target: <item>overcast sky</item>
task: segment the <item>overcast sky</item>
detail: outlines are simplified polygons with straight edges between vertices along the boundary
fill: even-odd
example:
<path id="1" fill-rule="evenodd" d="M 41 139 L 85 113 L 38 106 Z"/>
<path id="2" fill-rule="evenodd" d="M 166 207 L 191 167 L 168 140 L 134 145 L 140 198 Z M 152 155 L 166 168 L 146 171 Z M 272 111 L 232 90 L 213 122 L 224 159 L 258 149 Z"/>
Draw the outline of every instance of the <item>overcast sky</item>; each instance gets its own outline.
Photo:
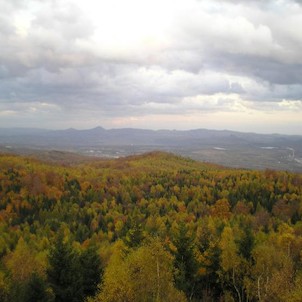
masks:
<path id="1" fill-rule="evenodd" d="M 31 127 L 61 129 L 72 127 L 80 129 L 101 126 L 108 128 L 190 129 L 195 128 L 226 129 L 270 133 L 302 134 L 302 1 L 286 0 L 210 0 L 9 0 L 1 0 L 0 5 L 0 127 Z"/>

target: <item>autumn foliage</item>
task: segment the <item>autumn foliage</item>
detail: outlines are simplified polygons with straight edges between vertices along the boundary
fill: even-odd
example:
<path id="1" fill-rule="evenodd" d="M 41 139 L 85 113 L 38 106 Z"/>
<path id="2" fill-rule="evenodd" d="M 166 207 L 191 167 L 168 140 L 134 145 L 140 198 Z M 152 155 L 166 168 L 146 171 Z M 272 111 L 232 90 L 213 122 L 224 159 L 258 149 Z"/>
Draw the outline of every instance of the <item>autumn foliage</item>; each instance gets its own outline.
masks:
<path id="1" fill-rule="evenodd" d="M 0 301 L 92 301 L 241 301 L 301 301 L 302 259 L 302 175 L 281 171 L 254 171 L 225 168 L 186 159 L 168 153 L 155 152 L 147 154 L 112 160 L 97 160 L 74 164 L 60 164 L 45 162 L 31 158 L 9 155 L 0 155 Z"/>

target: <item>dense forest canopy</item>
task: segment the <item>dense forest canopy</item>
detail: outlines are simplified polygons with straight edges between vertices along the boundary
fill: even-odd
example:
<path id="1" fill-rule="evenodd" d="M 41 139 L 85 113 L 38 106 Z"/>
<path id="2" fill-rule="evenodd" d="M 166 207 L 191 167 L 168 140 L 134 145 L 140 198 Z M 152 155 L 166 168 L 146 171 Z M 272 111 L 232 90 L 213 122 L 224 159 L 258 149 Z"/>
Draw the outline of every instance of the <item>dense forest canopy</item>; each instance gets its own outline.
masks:
<path id="1" fill-rule="evenodd" d="M 9 155 L 0 155 L 0 301 L 91 301 L 271 301 L 301 301 L 302 291 L 302 175 L 288 172 L 237 170 L 197 162 L 160 151 L 143 155 L 111 160 L 100 160 L 80 162 L 76 164 L 51 163 L 31 158 Z"/>

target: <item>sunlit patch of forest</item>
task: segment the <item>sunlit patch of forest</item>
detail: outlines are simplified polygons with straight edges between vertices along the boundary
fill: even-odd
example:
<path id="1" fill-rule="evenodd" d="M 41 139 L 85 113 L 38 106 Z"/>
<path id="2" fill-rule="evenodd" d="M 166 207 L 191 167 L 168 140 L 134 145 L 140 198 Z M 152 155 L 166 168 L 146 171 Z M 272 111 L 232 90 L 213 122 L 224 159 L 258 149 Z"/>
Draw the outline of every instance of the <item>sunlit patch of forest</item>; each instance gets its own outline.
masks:
<path id="1" fill-rule="evenodd" d="M 0 155 L 0 301 L 29 302 L 72 301 L 107 302 L 164 301 L 276 301 L 299 302 L 302 296 L 302 175 L 271 170 L 259 171 L 233 169 L 197 162 L 166 153 L 154 152 L 143 155 L 111 160 L 97 160 L 74 164 L 51 163 L 31 158 L 9 155 Z"/>

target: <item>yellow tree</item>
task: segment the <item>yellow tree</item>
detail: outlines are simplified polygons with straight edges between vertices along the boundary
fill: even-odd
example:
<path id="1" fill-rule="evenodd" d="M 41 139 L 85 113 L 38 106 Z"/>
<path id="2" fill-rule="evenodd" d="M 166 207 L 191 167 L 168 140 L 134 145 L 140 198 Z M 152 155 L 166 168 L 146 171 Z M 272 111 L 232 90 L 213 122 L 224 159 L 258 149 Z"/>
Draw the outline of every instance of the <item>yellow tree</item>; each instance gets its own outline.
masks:
<path id="1" fill-rule="evenodd" d="M 125 252 L 127 248 L 123 242 L 120 240 L 115 243 L 113 247 L 113 252 L 111 256 L 108 264 L 104 272 L 103 283 L 99 286 L 100 290 L 96 297 L 91 301 L 98 302 L 109 302 L 113 301 L 120 302 L 132 302 L 134 298 L 134 289 L 131 280 L 129 268 L 127 263 L 125 260 Z"/>
<path id="2" fill-rule="evenodd" d="M 227 285 L 231 285 L 234 289 L 238 298 L 238 301 L 241 302 L 242 300 L 242 270 L 245 265 L 244 260 L 239 256 L 239 252 L 235 240 L 232 228 L 228 226 L 226 226 L 223 231 L 221 237 L 220 241 L 219 246 L 221 250 L 220 261 L 221 270 L 220 272 L 221 278 Z"/>
<path id="3" fill-rule="evenodd" d="M 301 271 L 297 273 L 297 274 L 294 281 L 294 285 L 291 289 L 291 290 L 287 292 L 288 293 L 284 296 L 284 300 L 287 302 L 299 302 L 301 301 L 302 293 L 302 271 Z"/>
<path id="4" fill-rule="evenodd" d="M 168 302 L 179 301 L 186 301 L 184 294 L 180 292 L 174 287 L 173 280 L 173 257 L 169 252 L 165 250 L 160 240 L 156 238 L 151 240 L 148 244 L 144 245 L 128 256 L 128 263 L 133 283 L 134 281 L 135 297 L 134 301 L 141 302 L 146 301 L 157 301 L 155 302 L 164 301 Z"/>
<path id="5" fill-rule="evenodd" d="M 8 279 L 2 271 L 0 271 L 0 301 L 7 302 L 5 301 L 9 301 L 9 287 L 10 285 Z"/>
<path id="6" fill-rule="evenodd" d="M 161 242 L 157 239 L 153 239 L 147 244 L 142 246 L 125 256 L 121 250 L 114 253 L 111 258 L 109 263 L 105 271 L 103 284 L 100 288 L 100 292 L 93 301 L 96 302 L 131 302 L 173 302 L 175 301 L 182 302 L 186 301 L 185 295 L 174 287 L 173 278 L 173 258 L 170 253 L 165 250 Z"/>
<path id="7" fill-rule="evenodd" d="M 231 216 L 230 205 L 229 201 L 225 198 L 223 198 L 218 200 L 217 200 L 215 204 L 210 208 L 210 212 L 213 217 L 219 217 L 217 218 L 228 220 Z"/>
<path id="8" fill-rule="evenodd" d="M 10 274 L 11 282 L 10 295 L 11 301 L 18 301 L 23 297 L 28 295 L 26 291 L 31 285 L 33 280 L 33 276 L 36 276 L 39 280 L 41 285 L 45 285 L 45 278 L 46 264 L 45 259 L 37 256 L 28 246 L 21 236 L 19 240 L 15 250 L 7 255 L 4 260 L 4 262 Z M 45 290 L 46 292 L 46 285 Z"/>
<path id="9" fill-rule="evenodd" d="M 46 264 L 42 260 L 35 257 L 35 256 L 21 236 L 19 240 L 15 250 L 6 256 L 5 263 L 11 274 L 13 281 L 18 283 L 27 281 L 34 272 L 41 276 L 45 276 Z"/>
<path id="10" fill-rule="evenodd" d="M 291 288 L 291 281 L 293 278 L 293 263 L 290 257 L 271 243 L 269 239 L 264 242 L 257 245 L 252 253 L 255 263 L 252 270 L 252 275 L 254 282 L 251 284 L 253 288 L 250 292 L 254 293 L 259 301 L 285 301 L 283 298 Z"/>

